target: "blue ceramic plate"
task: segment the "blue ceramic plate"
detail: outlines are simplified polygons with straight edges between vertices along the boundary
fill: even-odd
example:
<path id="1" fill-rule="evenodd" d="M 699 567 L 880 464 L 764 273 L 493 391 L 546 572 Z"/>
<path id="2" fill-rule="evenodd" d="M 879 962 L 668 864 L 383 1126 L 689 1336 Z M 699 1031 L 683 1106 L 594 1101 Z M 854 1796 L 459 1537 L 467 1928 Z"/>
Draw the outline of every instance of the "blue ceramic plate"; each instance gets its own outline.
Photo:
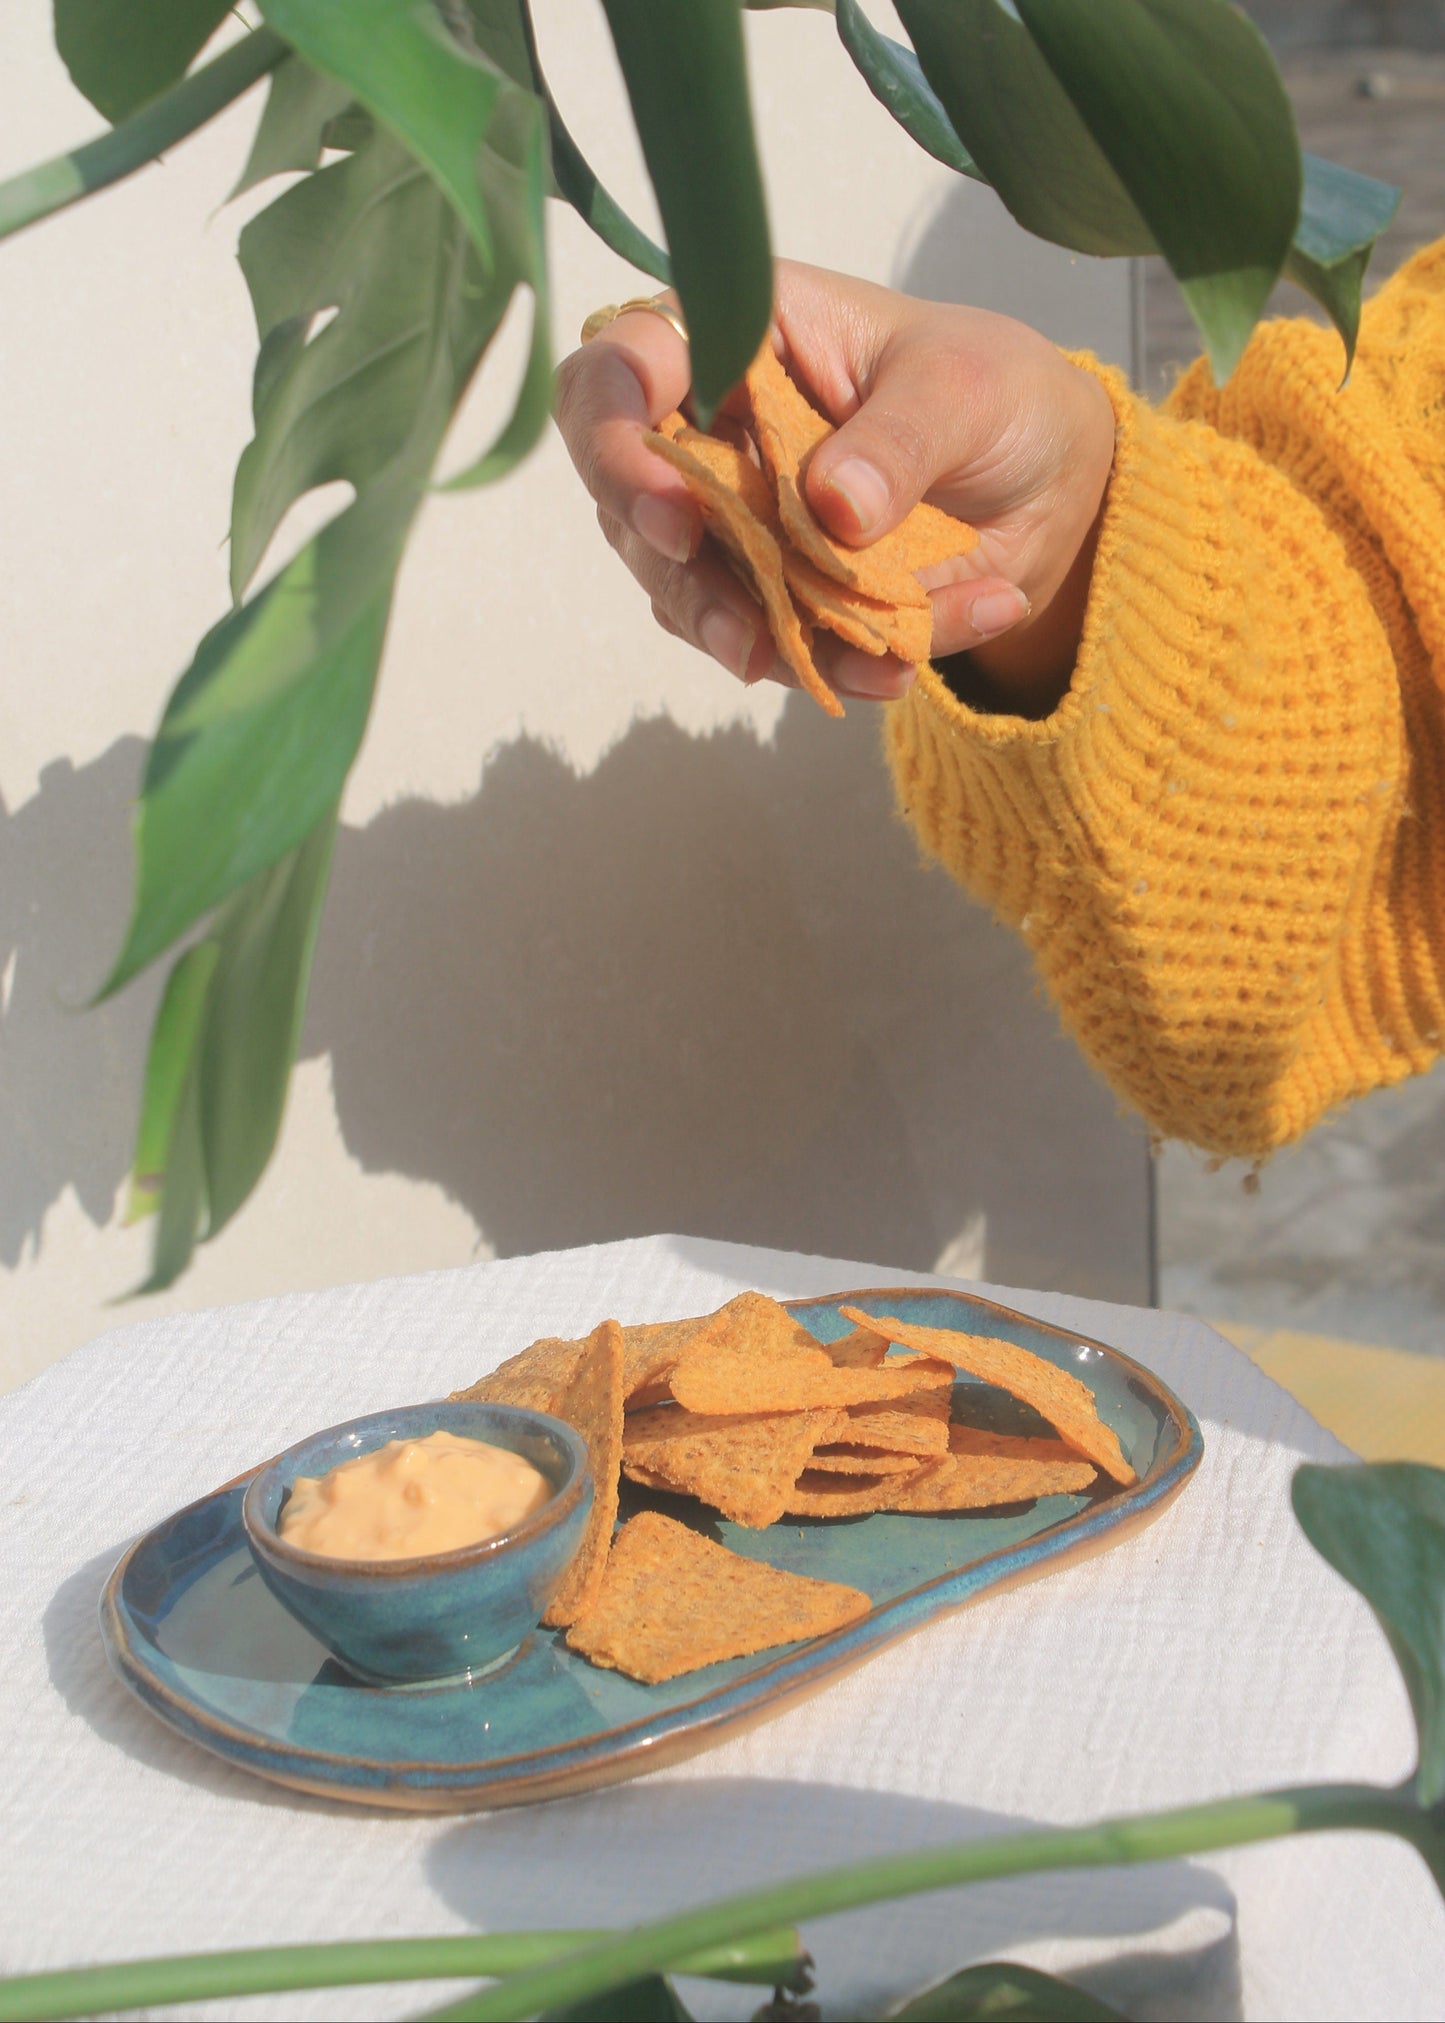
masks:
<path id="1" fill-rule="evenodd" d="M 349 1676 L 261 1585 L 241 1532 L 240 1507 L 249 1474 L 180 1511 L 132 1545 L 109 1579 L 100 1608 L 107 1651 L 122 1679 L 170 1726 L 227 1760 L 287 1786 L 360 1803 L 423 1811 L 490 1808 L 548 1798 L 622 1780 L 696 1752 L 802 1697 L 896 1638 L 991 1589 L 1116 1542 L 1159 1513 L 1196 1468 L 1203 1446 L 1195 1418 L 1155 1377 L 1121 1353 L 963 1293 L 885 1289 L 790 1303 L 792 1312 L 822 1341 L 848 1332 L 840 1302 L 931 1326 L 959 1327 L 1014 1341 L 1084 1379 L 1140 1480 L 983 1512 L 787 1521 L 762 1532 L 739 1528 L 690 1501 L 622 1485 L 622 1516 L 651 1505 L 694 1524 L 738 1553 L 801 1573 L 863 1588 L 874 1601 L 871 1614 L 822 1638 L 715 1665 L 651 1688 L 586 1663 L 553 1632 L 537 1631 L 504 1668 L 471 1685 L 369 1688 Z M 1047 1431 L 1029 1408 L 966 1377 L 955 1385 L 954 1418 L 1002 1432 Z"/>

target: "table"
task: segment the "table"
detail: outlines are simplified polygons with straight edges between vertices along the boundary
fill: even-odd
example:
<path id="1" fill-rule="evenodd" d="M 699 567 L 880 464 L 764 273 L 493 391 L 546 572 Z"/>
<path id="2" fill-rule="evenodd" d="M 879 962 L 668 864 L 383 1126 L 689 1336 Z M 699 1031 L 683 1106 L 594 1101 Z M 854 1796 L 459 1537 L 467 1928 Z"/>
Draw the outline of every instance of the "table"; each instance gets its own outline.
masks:
<path id="1" fill-rule="evenodd" d="M 540 1335 L 703 1311 L 748 1285 L 785 1297 L 926 1281 L 916 1273 L 678 1237 L 652 1237 L 155 1321 L 110 1332 L 0 1403 L 0 1636 L 0 1813 L 4 1970 L 253 1943 L 539 1925 L 617 1925 L 839 1860 L 1045 1821 L 1068 1822 L 1317 1778 L 1397 1780 L 1414 1761 L 1410 1710 L 1383 1638 L 1364 1604 L 1315 1557 L 1290 1516 L 1287 1480 L 1299 1459 L 1347 1460 L 1347 1452 L 1237 1351 L 1196 1320 L 1051 1294 L 975 1289 L 1121 1348 L 1160 1373 L 1200 1417 L 1207 1449 L 1195 1483 L 1153 1526 L 1109 1553 L 935 1623 L 803 1705 L 691 1762 L 630 1785 L 517 1812 L 435 1819 L 375 1814 L 290 1795 L 215 1762 L 163 1728 L 110 1675 L 96 1634 L 96 1597 L 130 1536 L 314 1426 L 457 1387 Z M 1076 1977 L 1135 2017 L 1437 2017 L 1445 2013 L 1445 1910 L 1414 1854 L 1384 1837 L 1332 1835 L 1145 1869 L 1030 1879 L 921 1898 L 810 1927 L 825 2014 L 851 2016 L 972 1959 L 1006 1955 Z M 389 2016 L 444 1998 L 439 1987 L 264 1999 L 228 2015 Z M 692 1983 L 701 2016 L 747 2016 L 757 1993 Z"/>

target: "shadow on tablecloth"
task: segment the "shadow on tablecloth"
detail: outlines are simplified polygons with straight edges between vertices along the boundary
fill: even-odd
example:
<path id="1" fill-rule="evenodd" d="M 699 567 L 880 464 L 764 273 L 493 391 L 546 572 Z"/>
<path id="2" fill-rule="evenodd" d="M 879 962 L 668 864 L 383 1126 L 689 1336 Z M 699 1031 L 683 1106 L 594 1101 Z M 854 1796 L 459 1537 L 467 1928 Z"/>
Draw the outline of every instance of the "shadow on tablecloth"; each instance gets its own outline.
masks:
<path id="1" fill-rule="evenodd" d="M 616 1926 L 823 1867 L 1020 1829 L 1038 1822 L 947 1802 L 812 1783 L 683 1774 L 516 1811 L 475 1816 L 451 1825 L 432 1843 L 425 1857 L 429 1880 L 449 1907 L 471 1925 L 498 1930 L 531 1925 Z M 1237 2019 L 1244 2015 L 1234 1893 L 1205 1866 L 1177 1861 L 1146 1867 L 1037 1876 L 908 1899 L 808 1925 L 824 2016 L 876 2015 L 888 2003 L 974 1961 L 1058 1946 L 1067 1960 L 1038 1958 L 1137 2019 Z M 691 1983 L 688 2004 L 711 2014 L 703 1983 Z"/>

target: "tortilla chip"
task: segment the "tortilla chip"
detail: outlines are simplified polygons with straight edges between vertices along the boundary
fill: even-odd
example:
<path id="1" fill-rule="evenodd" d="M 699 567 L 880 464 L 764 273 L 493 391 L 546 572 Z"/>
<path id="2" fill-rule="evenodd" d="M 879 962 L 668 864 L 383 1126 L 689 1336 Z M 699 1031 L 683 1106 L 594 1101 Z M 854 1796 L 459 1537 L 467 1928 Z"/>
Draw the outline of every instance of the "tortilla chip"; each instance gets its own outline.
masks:
<path id="1" fill-rule="evenodd" d="M 692 1412 L 721 1414 L 733 1411 L 790 1413 L 906 1396 L 931 1384 L 948 1391 L 953 1382 L 951 1366 L 942 1362 L 903 1364 L 891 1358 L 879 1368 L 835 1368 L 824 1353 L 774 1355 L 746 1344 L 724 1344 L 708 1349 L 695 1342 L 678 1362 L 669 1379 L 674 1398 Z"/>
<path id="2" fill-rule="evenodd" d="M 878 602 L 929 611 L 928 594 L 917 581 L 916 570 L 970 551 L 978 542 L 977 530 L 929 505 L 919 504 L 893 531 L 865 547 L 851 548 L 824 532 L 805 501 L 804 480 L 808 460 L 818 444 L 833 432 L 831 424 L 814 410 L 766 342 L 748 372 L 746 381 L 762 460 L 776 487 L 780 520 L 791 544 L 825 575 Z"/>
<path id="3" fill-rule="evenodd" d="M 1068 1445 L 1094 1462 L 1121 1485 L 1129 1486 L 1138 1476 L 1124 1456 L 1116 1435 L 1101 1420 L 1092 1394 L 1080 1380 L 1045 1359 L 1014 1344 L 997 1339 L 911 1324 L 841 1307 L 844 1317 L 885 1334 L 891 1341 L 928 1356 L 940 1357 L 1033 1406 L 1058 1432 Z"/>
<path id="4" fill-rule="evenodd" d="M 871 1603 L 862 1590 L 794 1575 L 741 1557 L 658 1512 L 642 1512 L 620 1531 L 594 1604 L 569 1630 L 568 1645 L 595 1664 L 622 1672 L 647 1684 L 656 1684 L 716 1662 L 823 1635 L 868 1613 Z"/>
<path id="5" fill-rule="evenodd" d="M 911 1455 L 942 1455 L 948 1451 L 952 1385 L 910 1392 L 894 1401 L 866 1402 L 848 1407 L 848 1442 L 868 1448 Z"/>
<path id="6" fill-rule="evenodd" d="M 809 633 L 798 616 L 784 578 L 781 550 L 777 538 L 716 469 L 724 460 L 709 453 L 706 460 L 681 440 L 674 442 L 652 431 L 643 440 L 681 474 L 702 509 L 708 526 L 743 565 L 748 579 L 763 606 L 777 651 L 803 688 L 830 716 L 843 716 L 842 705 L 813 663 Z M 729 472 L 738 477 L 741 467 L 753 470 L 749 459 L 716 439 L 706 439 L 718 451 L 730 451 Z M 756 474 L 765 493 L 768 487 L 760 472 Z"/>
<path id="7" fill-rule="evenodd" d="M 1026 1457 L 972 1451 L 966 1429 L 953 1429 L 965 1437 L 945 1458 L 929 1464 L 900 1486 L 890 1508 L 903 1513 L 961 1510 L 1032 1501 L 1047 1495 L 1077 1492 L 1090 1486 L 1097 1477 L 1092 1464 L 1071 1454 L 1066 1459 Z M 1052 1447 L 1063 1443 L 1038 1443 Z"/>
<path id="8" fill-rule="evenodd" d="M 700 1416 L 675 1405 L 631 1414 L 623 1431 L 623 1468 L 630 1476 L 695 1496 L 735 1522 L 751 1528 L 765 1528 L 783 1515 L 792 1485 L 817 1444 L 838 1437 L 846 1426 L 846 1414 L 838 1410 L 776 1414 L 743 1413 Z"/>
<path id="9" fill-rule="evenodd" d="M 853 1476 L 880 1476 L 917 1473 L 920 1466 L 920 1457 L 911 1453 L 886 1452 L 842 1442 L 816 1447 L 806 1464 L 809 1472 L 831 1473 Z"/>
<path id="10" fill-rule="evenodd" d="M 637 1409 L 660 1402 L 670 1396 L 666 1379 L 683 1350 L 712 1317 L 701 1316 L 656 1323 L 636 1324 L 622 1329 L 624 1349 L 623 1376 L 624 1401 L 626 1409 Z"/>
<path id="11" fill-rule="evenodd" d="M 847 1334 L 821 1345 L 836 1368 L 877 1368 L 887 1357 L 889 1345 L 885 1337 L 868 1328 L 853 1327 Z"/>
<path id="12" fill-rule="evenodd" d="M 558 1395 L 573 1381 L 587 1346 L 584 1341 L 559 1338 L 543 1338 L 499 1365 L 497 1369 L 468 1388 L 450 1394 L 451 1401 L 473 1401 L 516 1405 L 527 1409 L 550 1412 Z"/>
<path id="13" fill-rule="evenodd" d="M 593 1481 L 593 1504 L 584 1537 L 542 1619 L 552 1626 L 568 1625 L 592 1605 L 602 1582 L 617 1515 L 623 1427 L 623 1338 L 617 1322 L 607 1319 L 587 1338 L 575 1375 L 548 1409 L 582 1435 L 587 1446 Z"/>
<path id="14" fill-rule="evenodd" d="M 962 1425 L 954 1425 L 949 1428 L 948 1449 L 955 1455 L 989 1456 L 1016 1460 L 1046 1462 L 1072 1462 L 1078 1459 L 1077 1451 L 1062 1440 L 1042 1437 L 1005 1435 Z"/>
<path id="15" fill-rule="evenodd" d="M 794 547 L 785 544 L 782 551 L 785 577 L 797 605 L 845 641 L 876 657 L 889 651 L 912 666 L 926 659 L 931 649 L 933 623 L 931 606 L 882 604 L 828 577 Z"/>
<path id="16" fill-rule="evenodd" d="M 908 1478 L 890 1474 L 854 1475 L 810 1470 L 802 1472 L 790 1493 L 787 1506 L 788 1515 L 829 1518 L 876 1513 L 890 1509 Z"/>

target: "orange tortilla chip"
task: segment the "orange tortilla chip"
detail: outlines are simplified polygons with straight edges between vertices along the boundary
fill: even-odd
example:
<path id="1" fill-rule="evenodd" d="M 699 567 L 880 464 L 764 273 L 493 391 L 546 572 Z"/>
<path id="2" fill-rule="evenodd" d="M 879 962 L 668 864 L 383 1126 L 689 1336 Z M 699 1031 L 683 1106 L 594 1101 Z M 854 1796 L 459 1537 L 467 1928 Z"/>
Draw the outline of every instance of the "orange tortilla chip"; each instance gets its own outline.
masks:
<path id="1" fill-rule="evenodd" d="M 542 1619 L 550 1626 L 568 1625 L 592 1605 L 602 1582 L 617 1515 L 623 1428 L 623 1332 L 615 1321 L 606 1320 L 588 1338 L 574 1376 L 548 1409 L 580 1433 L 587 1445 L 593 1480 L 593 1505 L 583 1539 Z"/>
<path id="2" fill-rule="evenodd" d="M 803 688 L 830 716 L 842 717 L 842 705 L 813 663 L 809 634 L 799 617 L 785 582 L 780 544 L 766 524 L 744 502 L 738 491 L 713 468 L 723 460 L 709 453 L 706 461 L 693 449 L 653 431 L 643 438 L 651 448 L 682 475 L 690 491 L 698 500 L 709 527 L 741 563 L 764 608 L 777 651 Z M 727 465 L 732 476 L 754 468 L 742 452 L 709 437 L 716 451 L 730 451 L 737 463 Z M 766 482 L 759 471 L 758 478 L 766 492 Z"/>
<path id="3" fill-rule="evenodd" d="M 931 1357 L 938 1357 L 1032 1405 L 1073 1449 L 1089 1459 L 1125 1487 L 1138 1479 L 1112 1430 L 1101 1421 L 1092 1393 L 1080 1380 L 1043 1358 L 1012 1343 L 962 1332 L 914 1325 L 889 1317 L 873 1316 L 841 1307 L 844 1317 L 885 1334 L 893 1342 Z"/>
<path id="4" fill-rule="evenodd" d="M 919 504 L 896 529 L 866 547 L 851 548 L 824 532 L 807 505 L 803 485 L 809 455 L 833 430 L 788 375 L 767 342 L 748 371 L 747 384 L 760 451 L 777 490 L 779 516 L 791 544 L 824 574 L 877 602 L 929 611 L 928 594 L 917 581 L 916 570 L 970 551 L 978 542 L 977 530 L 929 505 Z"/>
<path id="5" fill-rule="evenodd" d="M 823 1635 L 868 1613 L 871 1601 L 861 1590 L 791 1574 L 735 1554 L 678 1522 L 655 1512 L 642 1512 L 622 1527 L 593 1606 L 569 1630 L 568 1645 L 595 1664 L 620 1671 L 647 1684 L 656 1684 L 716 1662 Z"/>
<path id="6" fill-rule="evenodd" d="M 765 1528 L 782 1516 L 794 1481 L 818 1443 L 838 1437 L 846 1426 L 846 1414 L 838 1410 L 762 1415 L 749 1413 L 697 1415 L 675 1405 L 631 1414 L 623 1431 L 623 1468 L 636 1479 L 695 1496 L 735 1522 L 751 1528 Z"/>
<path id="7" fill-rule="evenodd" d="M 840 1368 L 875 1368 L 882 1364 L 888 1353 L 889 1345 L 886 1338 L 870 1329 L 855 1327 L 845 1335 L 821 1345 L 834 1366 Z"/>
<path id="8" fill-rule="evenodd" d="M 1077 1451 L 1062 1440 L 1031 1436 L 1010 1436 L 961 1425 L 952 1425 L 949 1430 L 949 1451 L 954 1454 L 1043 1462 L 1072 1462 L 1078 1459 Z"/>
<path id="9" fill-rule="evenodd" d="M 752 1346 L 727 1344 L 708 1349 L 695 1342 L 679 1361 L 670 1378 L 673 1396 L 691 1411 L 701 1413 L 752 1412 L 797 1412 L 909 1395 L 928 1385 L 951 1389 L 952 1373 L 947 1363 L 897 1364 L 893 1358 L 877 1369 L 835 1368 L 824 1353 L 773 1356 Z"/>
<path id="10" fill-rule="evenodd" d="M 787 1508 L 788 1515 L 829 1518 L 869 1514 L 890 1510 L 908 1478 L 892 1474 L 854 1475 L 810 1470 L 802 1472 L 790 1493 Z"/>
<path id="11" fill-rule="evenodd" d="M 1093 1465 L 1073 1454 L 1062 1460 L 973 1451 L 965 1429 L 953 1429 L 965 1437 L 946 1457 L 926 1466 L 900 1487 L 891 1508 L 901 1512 L 934 1512 L 980 1508 L 1034 1500 L 1047 1495 L 1077 1492 L 1090 1486 L 1097 1477 Z M 1045 1447 L 1059 1446 L 1063 1443 L 1042 1442 Z"/>
<path id="12" fill-rule="evenodd" d="M 807 1462 L 808 1471 L 853 1476 L 880 1476 L 917 1473 L 920 1466 L 920 1457 L 909 1453 L 887 1452 L 840 1442 L 816 1448 Z"/>
<path id="13" fill-rule="evenodd" d="M 819 622 L 847 642 L 876 657 L 890 651 L 911 665 L 928 658 L 932 639 L 932 607 L 896 606 L 876 601 L 828 577 L 794 547 L 783 546 L 784 573 L 795 602 Z"/>
<path id="14" fill-rule="evenodd" d="M 497 1369 L 468 1388 L 450 1394 L 452 1401 L 475 1401 L 516 1405 L 527 1409 L 550 1412 L 558 1395 L 573 1381 L 587 1346 L 584 1341 L 559 1338 L 543 1338 L 499 1365 Z"/>
<path id="15" fill-rule="evenodd" d="M 710 1315 L 655 1323 L 636 1324 L 622 1329 L 624 1347 L 623 1380 L 625 1407 L 633 1409 L 660 1402 L 670 1395 L 666 1382 L 667 1375 L 689 1342 L 706 1326 Z"/>
<path id="16" fill-rule="evenodd" d="M 866 1402 L 849 1407 L 848 1442 L 867 1448 L 918 1456 L 946 1454 L 949 1447 L 949 1420 L 952 1401 L 952 1385 L 907 1393 L 895 1401 Z"/>

